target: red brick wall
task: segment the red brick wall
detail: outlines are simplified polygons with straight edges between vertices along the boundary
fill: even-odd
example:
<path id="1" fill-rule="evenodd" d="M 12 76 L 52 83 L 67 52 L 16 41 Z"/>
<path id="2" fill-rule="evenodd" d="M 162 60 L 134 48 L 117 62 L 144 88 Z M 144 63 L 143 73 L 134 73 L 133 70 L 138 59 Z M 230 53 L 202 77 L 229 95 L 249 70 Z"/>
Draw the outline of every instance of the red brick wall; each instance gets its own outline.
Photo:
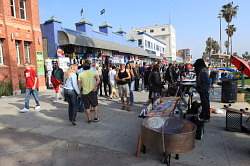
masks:
<path id="1" fill-rule="evenodd" d="M 16 2 L 16 18 L 11 16 L 10 5 L 10 0 L 0 0 L 0 38 L 4 39 L 4 65 L 0 65 L 0 80 L 7 77 L 12 80 L 13 87 L 14 91 L 19 91 L 19 81 L 24 79 L 23 73 L 25 60 L 24 41 L 28 41 L 31 42 L 30 49 L 30 53 L 31 63 L 36 67 L 36 52 L 41 51 L 42 53 L 42 37 L 40 27 L 40 23 L 38 7 L 38 0 L 27 1 L 26 8 L 27 12 L 27 20 L 20 19 L 19 10 L 19 0 L 15 0 Z M 17 65 L 16 54 L 15 41 L 17 40 L 21 41 L 21 46 L 20 50 L 21 54 L 21 65 Z M 39 84 L 41 90 L 45 89 L 45 80 L 43 75 L 39 79 Z"/>

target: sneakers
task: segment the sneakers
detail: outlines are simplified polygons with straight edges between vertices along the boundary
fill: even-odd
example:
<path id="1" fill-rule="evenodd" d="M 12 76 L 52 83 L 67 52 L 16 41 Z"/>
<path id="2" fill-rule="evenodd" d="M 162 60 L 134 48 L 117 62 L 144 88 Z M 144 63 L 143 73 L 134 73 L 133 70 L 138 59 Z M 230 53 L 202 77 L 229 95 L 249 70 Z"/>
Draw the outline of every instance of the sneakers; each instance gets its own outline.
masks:
<path id="1" fill-rule="evenodd" d="M 30 109 L 24 108 L 18 112 L 23 113 L 29 112 L 29 110 Z M 39 112 L 41 107 L 40 106 L 36 106 L 35 109 L 36 112 Z"/>
<path id="2" fill-rule="evenodd" d="M 99 122 L 101 120 L 98 118 L 94 118 L 93 122 Z"/>
<path id="3" fill-rule="evenodd" d="M 23 113 L 29 112 L 29 109 L 25 108 L 24 108 L 18 112 Z"/>
<path id="4" fill-rule="evenodd" d="M 35 111 L 39 112 L 41 107 L 40 106 L 36 106 L 35 109 Z"/>

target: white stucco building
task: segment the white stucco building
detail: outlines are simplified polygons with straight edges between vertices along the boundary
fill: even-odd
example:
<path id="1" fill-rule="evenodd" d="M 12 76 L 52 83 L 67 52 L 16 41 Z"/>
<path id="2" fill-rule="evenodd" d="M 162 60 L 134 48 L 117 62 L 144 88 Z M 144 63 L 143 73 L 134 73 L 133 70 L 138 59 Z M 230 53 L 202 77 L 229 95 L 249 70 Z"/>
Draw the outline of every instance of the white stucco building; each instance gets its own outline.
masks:
<path id="1" fill-rule="evenodd" d="M 138 42 L 138 46 L 144 49 L 145 50 L 150 54 L 152 54 L 158 57 L 165 57 L 166 51 L 166 44 L 160 40 L 144 32 L 139 32 L 133 35 L 134 40 L 135 38 Z"/>
<path id="2" fill-rule="evenodd" d="M 165 52 L 165 56 L 168 60 L 170 62 L 176 61 L 176 37 L 175 28 L 171 25 L 165 24 L 167 25 L 159 25 L 149 26 L 138 28 L 133 28 L 129 35 L 133 37 L 136 39 L 136 37 L 134 37 L 139 32 L 144 32 L 157 39 L 165 43 L 166 47 Z"/>

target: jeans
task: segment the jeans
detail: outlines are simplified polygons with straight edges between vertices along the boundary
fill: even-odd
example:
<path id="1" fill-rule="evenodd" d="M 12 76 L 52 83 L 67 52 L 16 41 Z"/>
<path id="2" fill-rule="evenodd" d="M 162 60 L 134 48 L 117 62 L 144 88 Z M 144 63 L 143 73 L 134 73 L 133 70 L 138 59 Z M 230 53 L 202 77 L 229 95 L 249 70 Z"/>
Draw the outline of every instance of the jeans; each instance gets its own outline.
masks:
<path id="1" fill-rule="evenodd" d="M 36 106 L 40 106 L 38 95 L 38 93 L 36 89 L 32 90 L 34 89 L 26 89 L 25 98 L 25 108 L 28 109 L 29 109 L 29 105 L 30 95 L 33 95 L 34 98 L 36 103 Z"/>
<path id="2" fill-rule="evenodd" d="M 144 78 L 142 76 L 141 81 L 141 91 L 144 90 Z"/>
<path id="3" fill-rule="evenodd" d="M 129 94 L 130 101 L 130 104 L 133 105 L 134 101 L 134 96 L 133 92 L 135 87 L 135 81 L 134 80 L 132 81 L 131 82 L 129 85 L 130 96 Z"/>
<path id="4" fill-rule="evenodd" d="M 75 91 L 73 90 L 64 89 L 65 100 L 67 101 L 69 105 L 68 107 L 68 111 L 69 119 L 70 121 L 74 121 L 76 120 L 77 112 L 78 108 L 76 107 L 78 106 L 77 103 L 78 99 L 77 101 L 77 95 Z"/>

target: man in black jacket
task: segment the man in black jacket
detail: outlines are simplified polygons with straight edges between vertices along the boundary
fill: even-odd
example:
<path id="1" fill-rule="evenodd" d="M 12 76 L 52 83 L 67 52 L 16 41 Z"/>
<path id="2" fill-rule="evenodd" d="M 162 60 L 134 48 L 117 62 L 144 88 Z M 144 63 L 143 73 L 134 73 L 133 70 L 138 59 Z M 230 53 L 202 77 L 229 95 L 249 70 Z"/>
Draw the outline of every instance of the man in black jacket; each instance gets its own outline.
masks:
<path id="1" fill-rule="evenodd" d="M 162 89 L 161 76 L 160 77 L 159 65 L 157 64 L 156 63 L 153 67 L 153 68 L 150 74 L 149 75 L 149 88 L 151 92 L 150 96 L 148 97 L 151 99 L 152 103 L 158 98 L 160 97 Z"/>
<path id="2" fill-rule="evenodd" d="M 209 81 L 208 70 L 205 63 L 203 59 L 197 59 L 195 63 L 194 64 L 196 76 L 196 88 L 200 96 L 201 103 L 202 107 L 202 111 L 200 115 L 200 118 L 203 120 L 208 121 L 210 118 L 210 109 L 209 92 Z"/>
<path id="3" fill-rule="evenodd" d="M 104 85 L 104 89 L 105 95 L 106 97 L 110 96 L 111 94 L 111 86 L 109 80 L 109 69 L 108 65 L 104 65 L 102 71 L 102 76 L 103 80 L 102 80 Z M 109 95 L 107 93 L 107 85 L 109 89 Z"/>

